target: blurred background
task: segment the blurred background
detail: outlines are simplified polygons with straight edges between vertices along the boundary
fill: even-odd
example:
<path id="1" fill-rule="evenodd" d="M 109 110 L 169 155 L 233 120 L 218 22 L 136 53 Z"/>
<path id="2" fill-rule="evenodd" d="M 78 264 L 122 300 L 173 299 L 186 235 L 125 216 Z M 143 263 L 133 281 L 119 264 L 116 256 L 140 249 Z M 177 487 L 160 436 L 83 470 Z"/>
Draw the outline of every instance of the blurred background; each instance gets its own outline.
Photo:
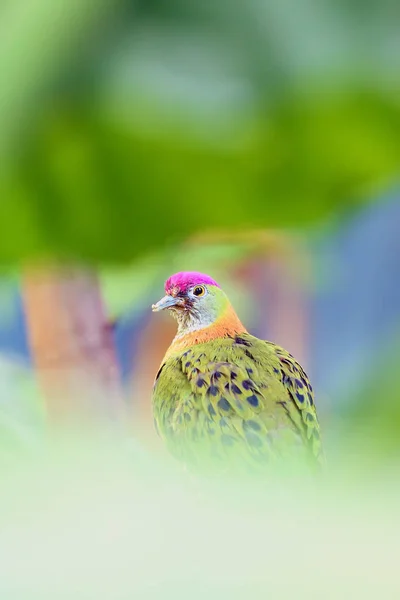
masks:
<path id="1" fill-rule="evenodd" d="M 400 388 L 396 380 L 400 358 L 400 4 L 394 0 L 253 0 L 239 1 L 147 0 L 15 0 L 2 3 L 0 11 L 0 265 L 0 463 L 5 472 L 13 471 L 15 458 L 31 456 L 67 424 L 78 423 L 84 435 L 96 422 L 111 424 L 149 457 L 163 452 L 153 431 L 150 398 L 154 376 L 174 333 L 175 323 L 163 315 L 152 315 L 150 305 L 162 296 L 165 278 L 177 270 L 202 270 L 219 281 L 251 333 L 284 346 L 298 358 L 313 381 L 327 456 L 337 477 L 362 475 L 373 480 L 384 471 L 393 481 L 400 462 Z"/>

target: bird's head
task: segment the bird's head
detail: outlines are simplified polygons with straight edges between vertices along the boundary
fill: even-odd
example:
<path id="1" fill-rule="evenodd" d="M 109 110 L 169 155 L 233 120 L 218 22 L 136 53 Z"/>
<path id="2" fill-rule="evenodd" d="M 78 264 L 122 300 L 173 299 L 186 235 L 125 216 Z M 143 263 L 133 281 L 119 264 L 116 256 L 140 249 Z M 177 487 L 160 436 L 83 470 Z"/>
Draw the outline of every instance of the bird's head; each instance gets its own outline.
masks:
<path id="1" fill-rule="evenodd" d="M 215 280 L 209 276 L 198 272 L 180 272 L 169 277 L 165 284 L 166 295 L 158 302 L 151 307 L 154 312 L 168 309 L 178 322 L 178 335 L 182 335 L 209 327 L 217 324 L 228 315 L 233 315 L 237 318 L 226 295 Z"/>

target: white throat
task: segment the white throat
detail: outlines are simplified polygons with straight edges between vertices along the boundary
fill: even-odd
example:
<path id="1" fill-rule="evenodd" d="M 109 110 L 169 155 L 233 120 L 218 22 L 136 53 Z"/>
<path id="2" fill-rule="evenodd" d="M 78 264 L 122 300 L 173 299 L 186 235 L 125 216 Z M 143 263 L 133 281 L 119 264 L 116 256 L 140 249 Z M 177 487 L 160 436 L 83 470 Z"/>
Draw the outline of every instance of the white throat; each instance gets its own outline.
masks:
<path id="1" fill-rule="evenodd" d="M 208 313 L 210 312 L 194 311 L 189 312 L 172 311 L 174 317 L 178 323 L 178 330 L 176 335 L 174 341 L 179 339 L 188 334 L 207 328 L 215 322 L 215 315 Z"/>

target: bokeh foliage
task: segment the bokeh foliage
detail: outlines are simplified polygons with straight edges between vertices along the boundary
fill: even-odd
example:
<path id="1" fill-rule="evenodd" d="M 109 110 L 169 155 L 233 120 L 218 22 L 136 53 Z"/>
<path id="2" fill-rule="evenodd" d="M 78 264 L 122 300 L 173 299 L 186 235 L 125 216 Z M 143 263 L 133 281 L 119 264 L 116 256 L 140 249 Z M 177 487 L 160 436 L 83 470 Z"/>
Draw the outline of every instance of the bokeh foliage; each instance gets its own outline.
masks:
<path id="1" fill-rule="evenodd" d="M 246 227 L 301 226 L 323 220 L 328 224 L 394 183 L 398 175 L 399 133 L 400 3 L 395 0 L 200 0 L 7 0 L 0 7 L 0 262 L 14 264 L 51 256 L 103 263 L 125 261 L 142 256 L 131 270 L 102 269 L 104 293 L 115 313 L 133 299 L 137 312 L 150 303 L 150 288 L 163 280 L 166 271 L 200 265 L 223 279 L 226 263 L 239 261 L 245 246 L 234 232 Z M 42 399 L 26 366 L 0 362 L 0 463 L 3 483 L 0 501 L 0 598 L 120 598 L 243 597 L 243 589 L 253 598 L 278 597 L 399 597 L 398 560 L 399 521 L 398 450 L 399 401 L 395 377 L 399 354 L 398 336 L 391 345 L 382 342 L 384 349 L 348 403 L 332 399 L 336 412 L 323 434 L 331 459 L 329 477 L 320 490 L 266 486 L 222 491 L 216 507 L 195 487 L 178 486 L 166 463 L 154 461 L 135 441 L 121 437 L 97 448 L 85 431 L 82 438 L 48 440 Z M 190 245 L 169 245 L 199 231 L 232 228 L 234 244 L 202 245 L 200 257 Z M 240 285 L 224 283 L 230 297 L 240 306 Z M 1 305 L 14 301 L 2 292 Z"/>
<path id="2" fill-rule="evenodd" d="M 2 234 L 0 256 L 2 263 L 52 256 L 90 261 L 125 261 L 204 229 L 302 225 L 336 215 L 396 182 L 400 149 L 400 117 L 396 72 L 400 47 L 393 30 L 397 7 L 387 0 L 380 5 L 379 15 L 356 2 L 251 1 L 245 3 L 145 2 L 134 3 L 108 0 L 52 3 L 48 0 L 32 0 L 29 15 L 23 11 L 24 1 L 16 2 L 13 10 L 2 8 L 2 27 L 12 32 L 0 46 L 0 63 L 7 66 L 7 56 L 13 56 L 0 81 L 3 164 L 0 177 Z"/>

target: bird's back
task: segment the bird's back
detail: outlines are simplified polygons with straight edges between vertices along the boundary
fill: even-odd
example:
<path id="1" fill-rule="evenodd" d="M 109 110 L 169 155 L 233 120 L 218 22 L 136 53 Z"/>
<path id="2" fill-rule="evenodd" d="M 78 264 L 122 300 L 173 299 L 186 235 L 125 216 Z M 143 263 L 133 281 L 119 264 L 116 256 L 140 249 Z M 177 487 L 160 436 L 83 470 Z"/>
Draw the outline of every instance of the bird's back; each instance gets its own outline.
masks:
<path id="1" fill-rule="evenodd" d="M 289 353 L 274 344 L 245 333 L 195 345 L 178 354 L 170 356 L 159 369 L 154 386 L 153 407 L 157 430 L 175 456 L 196 469 L 220 472 L 227 472 L 237 469 L 248 472 L 259 472 L 270 468 L 282 459 L 296 463 L 316 465 L 322 460 L 321 444 L 312 388 L 303 369 Z"/>

